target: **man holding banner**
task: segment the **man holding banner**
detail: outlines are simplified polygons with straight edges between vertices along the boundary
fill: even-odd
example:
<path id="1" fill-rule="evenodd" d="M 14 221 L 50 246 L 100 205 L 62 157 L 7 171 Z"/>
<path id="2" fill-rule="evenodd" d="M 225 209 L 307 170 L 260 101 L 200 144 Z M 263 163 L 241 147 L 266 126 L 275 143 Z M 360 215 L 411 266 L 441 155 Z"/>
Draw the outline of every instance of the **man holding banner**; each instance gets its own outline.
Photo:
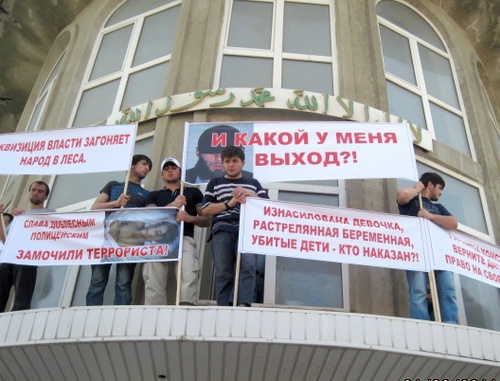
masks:
<path id="1" fill-rule="evenodd" d="M 228 146 L 221 153 L 225 175 L 211 180 L 206 189 L 203 208 L 203 215 L 212 215 L 212 228 L 211 232 L 212 252 L 215 267 L 217 304 L 224 306 L 233 305 L 233 299 L 236 275 L 235 268 L 239 231 L 240 205 L 246 202 L 246 197 L 257 197 L 268 198 L 267 193 L 256 179 L 243 177 L 242 169 L 245 163 L 245 155 L 241 147 Z M 256 255 L 245 253 L 241 257 L 240 279 L 237 305 L 242 306 L 250 306 L 253 300 L 255 279 Z"/>
<path id="2" fill-rule="evenodd" d="M 91 209 L 107 209 L 125 207 L 142 207 L 146 206 L 146 202 L 149 192 L 141 187 L 141 181 L 148 175 L 152 168 L 152 162 L 150 158 L 145 155 L 133 155 L 132 164 L 129 171 L 129 181 L 124 183 L 113 181 L 108 182 L 94 202 Z M 118 263 L 116 271 L 115 298 L 114 305 L 129 305 L 132 301 L 131 285 L 136 263 Z M 104 292 L 108 281 L 111 264 L 91 265 L 92 271 L 91 282 L 86 297 L 86 302 L 87 306 L 103 305 L 103 300 Z"/>
<path id="3" fill-rule="evenodd" d="M 197 305 L 198 285 L 201 267 L 194 237 L 194 226 L 205 227 L 210 226 L 210 218 L 201 215 L 201 208 L 204 196 L 198 188 L 190 187 L 181 188 L 181 164 L 174 158 L 168 157 L 161 163 L 161 172 L 164 183 L 164 189 L 150 192 L 147 202 L 147 206 L 154 206 L 175 207 L 179 209 L 176 218 L 178 222 L 184 222 L 184 226 L 181 264 L 180 279 L 180 300 L 180 305 Z M 167 292 L 168 274 L 170 266 L 168 262 L 152 261 L 145 264 L 143 268 L 143 275 L 145 286 L 145 305 L 167 305 Z M 175 267 L 178 269 L 178 261 Z"/>
<path id="4" fill-rule="evenodd" d="M 443 178 L 436 173 L 424 173 L 413 187 L 406 187 L 398 189 L 397 200 L 400 214 L 425 218 L 448 230 L 455 230 L 458 225 L 456 218 L 442 205 L 434 202 L 439 200 L 445 186 Z M 432 320 L 429 312 L 427 294 L 428 274 L 424 272 L 412 271 L 406 271 L 409 290 L 410 308 L 410 317 L 415 319 Z M 457 324 L 458 314 L 453 273 L 448 271 L 435 271 L 440 310 L 443 322 Z M 421 201 L 418 199 L 421 194 Z"/>
<path id="5" fill-rule="evenodd" d="M 0 312 L 4 312 L 7 304 L 11 288 L 14 286 L 15 292 L 14 302 L 12 307 L 12 311 L 28 310 L 31 306 L 31 302 L 36 283 L 37 273 L 37 266 L 24 265 L 7 263 L 0 263 Z M 48 184 L 40 180 L 32 183 L 29 188 L 29 199 L 31 207 L 27 212 L 18 207 L 10 212 L 14 216 L 18 216 L 22 214 L 35 214 L 53 212 L 54 210 L 45 208 L 44 204 L 48 197 L 50 192 Z"/>

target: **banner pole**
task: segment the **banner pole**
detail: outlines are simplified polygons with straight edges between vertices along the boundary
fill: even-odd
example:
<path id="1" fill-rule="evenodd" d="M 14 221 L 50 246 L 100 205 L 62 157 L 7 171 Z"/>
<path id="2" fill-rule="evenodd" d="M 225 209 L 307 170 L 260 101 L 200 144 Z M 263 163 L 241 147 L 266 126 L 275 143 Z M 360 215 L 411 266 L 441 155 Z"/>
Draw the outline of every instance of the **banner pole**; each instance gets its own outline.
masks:
<path id="1" fill-rule="evenodd" d="M 2 212 L 0 218 L 1 216 L 1 231 L 2 235 L 0 236 L 0 240 L 4 243 L 5 243 L 7 234 L 6 231 L 5 220 L 4 222 L 3 213 L 5 212 Z"/>
<path id="2" fill-rule="evenodd" d="M 177 275 L 176 302 L 176 306 L 180 305 L 181 288 L 182 274 L 182 257 L 181 255 L 181 259 L 177 261 Z M 184 192 L 184 185 L 181 181 L 180 190 L 180 195 L 182 196 Z M 184 205 L 181 209 L 181 211 L 185 209 Z M 183 240 L 183 237 L 179 238 Z"/>
<path id="3" fill-rule="evenodd" d="M 233 303 L 233 307 L 237 306 L 239 287 L 240 270 L 241 262 L 241 252 L 238 251 L 237 256 L 237 258 L 235 270 L 235 281 L 234 292 Z"/>
<path id="4" fill-rule="evenodd" d="M 130 177 L 130 173 L 131 169 L 130 168 L 127 172 L 126 178 L 125 180 L 123 194 L 127 195 L 129 181 Z M 124 208 L 124 206 L 121 206 L 121 208 Z"/>
<path id="5" fill-rule="evenodd" d="M 430 270 L 428 274 L 429 285 L 431 293 L 431 297 L 434 315 L 434 320 L 437 322 L 442 322 L 440 310 L 439 300 L 436 281 L 435 274 L 434 270 Z M 418 193 L 419 205 L 420 209 L 423 209 L 423 205 L 421 193 Z"/>
<path id="6" fill-rule="evenodd" d="M 429 282 L 431 293 L 432 302 L 434 314 L 434 320 L 437 322 L 442 322 L 440 310 L 439 301 L 436 282 L 435 273 L 434 269 L 429 272 Z"/>

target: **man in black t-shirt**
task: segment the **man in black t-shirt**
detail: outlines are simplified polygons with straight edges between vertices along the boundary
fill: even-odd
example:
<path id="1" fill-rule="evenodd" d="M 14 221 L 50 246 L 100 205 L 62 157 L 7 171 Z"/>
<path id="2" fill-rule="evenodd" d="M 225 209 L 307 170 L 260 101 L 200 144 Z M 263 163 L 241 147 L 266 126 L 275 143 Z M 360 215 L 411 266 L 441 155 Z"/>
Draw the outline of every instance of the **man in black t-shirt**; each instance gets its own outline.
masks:
<path id="1" fill-rule="evenodd" d="M 150 192 L 147 202 L 147 206 L 165 206 L 178 208 L 177 221 L 184 222 L 184 228 L 182 258 L 182 264 L 180 304 L 185 305 L 196 305 L 197 300 L 200 271 L 199 253 L 196 247 L 194 237 L 194 226 L 205 227 L 210 225 L 209 217 L 201 216 L 201 208 L 203 196 L 199 189 L 191 187 L 185 187 L 181 192 L 181 169 L 179 161 L 174 158 L 170 157 L 164 160 L 161 165 L 162 176 L 164 183 L 164 189 Z M 143 276 L 145 284 L 145 305 L 167 305 L 167 285 L 170 262 L 146 262 L 143 268 Z"/>
<path id="2" fill-rule="evenodd" d="M 423 174 L 418 182 L 412 187 L 406 187 L 398 189 L 397 201 L 400 214 L 425 218 L 446 229 L 452 230 L 456 229 L 458 224 L 456 218 L 442 205 L 435 202 L 439 200 L 445 186 L 443 178 L 436 173 L 427 172 Z M 431 320 L 427 296 L 428 276 L 426 272 L 412 271 L 406 271 L 409 291 L 410 307 L 410 317 L 416 319 Z M 453 273 L 448 271 L 436 271 L 435 275 L 442 321 L 446 323 L 457 323 L 458 313 Z M 422 206 L 419 201 L 419 193 L 421 194 Z"/>

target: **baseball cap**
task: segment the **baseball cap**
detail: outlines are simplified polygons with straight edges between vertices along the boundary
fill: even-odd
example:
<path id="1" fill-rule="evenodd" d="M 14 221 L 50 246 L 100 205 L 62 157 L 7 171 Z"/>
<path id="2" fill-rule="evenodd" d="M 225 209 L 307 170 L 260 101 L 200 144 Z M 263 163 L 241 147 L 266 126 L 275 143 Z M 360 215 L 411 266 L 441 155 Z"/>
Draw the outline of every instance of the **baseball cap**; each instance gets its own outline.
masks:
<path id="1" fill-rule="evenodd" d="M 199 136 L 198 143 L 198 151 L 201 153 L 220 153 L 225 147 L 235 145 L 235 134 L 239 132 L 239 130 L 231 126 L 225 125 L 217 125 L 207 129 Z M 212 139 L 212 134 L 226 134 L 227 141 L 225 146 L 220 145 L 216 147 L 212 147 L 211 143 Z"/>
<path id="2" fill-rule="evenodd" d="M 173 164 L 178 167 L 181 168 L 181 166 L 178 160 L 172 157 L 168 157 L 164 159 L 161 164 L 161 170 L 163 170 L 166 164 L 170 163 Z"/>

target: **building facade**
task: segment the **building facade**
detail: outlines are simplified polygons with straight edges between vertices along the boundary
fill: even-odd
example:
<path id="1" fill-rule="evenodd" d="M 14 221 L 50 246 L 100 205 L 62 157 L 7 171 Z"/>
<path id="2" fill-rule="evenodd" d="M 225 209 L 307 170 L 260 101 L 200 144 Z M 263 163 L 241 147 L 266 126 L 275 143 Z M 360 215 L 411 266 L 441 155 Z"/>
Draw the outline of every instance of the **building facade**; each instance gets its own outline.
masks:
<path id="1" fill-rule="evenodd" d="M 419 173 L 432 170 L 443 175 L 447 185 L 441 201 L 458 218 L 460 231 L 497 245 L 500 234 L 500 170 L 499 83 L 489 55 L 474 45 L 459 19 L 463 14 L 446 8 L 435 1 L 349 0 L 102 0 L 89 2 L 58 35 L 46 57 L 16 130 L 20 132 L 114 124 L 139 123 L 135 152 L 150 155 L 155 167 L 143 185 L 152 191 L 163 186 L 157 168 L 163 157 L 173 156 L 181 160 L 185 122 L 300 121 L 407 122 L 412 130 Z M 407 334 L 418 325 L 402 326 L 399 319 L 409 317 L 406 281 L 404 271 L 271 257 L 266 262 L 264 304 L 286 326 L 303 325 L 305 331 L 315 335 L 306 315 L 314 312 L 321 328 L 332 318 L 340 328 L 358 322 L 363 329 L 384 332 L 384 324 Z M 397 214 L 396 190 L 407 182 L 392 180 L 338 180 L 333 181 L 266 183 L 271 199 L 300 202 Z M 132 319 L 134 308 L 125 313 L 106 307 L 98 312 L 83 308 L 90 275 L 88 267 L 40 267 L 32 308 L 48 309 L 62 321 L 83 315 L 87 325 L 109 322 L 111 313 Z M 490 331 L 500 331 L 500 294 L 498 289 L 456 274 L 461 326 L 479 328 L 478 338 Z M 47 206 L 62 211 L 88 210 L 106 180 L 125 180 L 124 173 L 46 176 L 52 190 Z M 198 318 L 221 323 L 237 318 L 236 311 L 220 311 L 220 317 L 209 316 L 213 303 L 213 269 L 205 231 L 196 232 L 203 262 L 199 312 L 174 308 L 169 312 L 141 310 L 141 319 L 157 320 L 161 314 L 175 314 L 189 326 Z M 495 332 L 491 332 L 492 359 L 487 356 L 490 338 L 477 345 L 485 357 L 457 353 L 461 359 L 429 365 L 428 374 L 413 370 L 414 375 L 472 377 L 475 371 L 454 368 L 453 362 L 475 363 L 482 373 L 492 379 L 499 376 L 500 343 Z M 3 176 L 2 203 L 22 207 L 28 204 L 26 188 L 34 176 Z M 363 348 L 349 359 L 348 350 L 335 349 L 350 377 L 356 375 L 353 359 L 366 356 L 365 370 L 383 350 L 383 339 L 377 342 L 380 348 L 371 352 L 366 337 L 358 343 Z M 285 365 L 309 344 L 303 337 L 293 353 L 293 333 L 288 343 L 261 344 L 267 353 L 276 352 Z M 403 344 L 414 367 L 426 345 L 413 348 L 411 340 Z M 275 379 L 268 368 L 267 373 L 249 378 L 237 372 L 223 374 L 223 379 Z M 182 373 L 188 379 L 201 379 L 208 366 L 194 375 L 187 369 L 165 371 L 168 377 Z M 199 344 L 198 349 L 216 357 L 228 348 Z M 136 279 L 134 305 L 142 305 L 143 285 Z M 236 357 L 255 352 L 259 345 L 243 347 L 243 337 Z M 163 343 L 160 352 L 189 351 L 177 342 L 175 350 Z M 125 379 L 147 379 L 137 370 L 124 373 Z M 334 342 L 333 336 L 328 344 L 320 337 L 313 345 L 324 349 Z M 483 15 L 480 5 L 471 7 L 469 17 Z M 326 371 L 317 379 L 333 379 L 336 370 Z M 197 343 L 213 335 L 201 332 L 194 335 Z M 431 340 L 438 344 L 440 335 L 461 335 L 444 330 Z M 435 346 L 429 351 L 445 358 L 449 347 L 440 352 Z M 494 4 L 490 4 L 490 13 L 498 18 L 499 9 Z M 71 318 L 60 307 L 76 307 Z M 113 293 L 110 286 L 105 299 L 111 304 Z M 96 372 L 94 379 L 104 378 L 106 371 Z M 379 370 L 391 367 L 390 357 Z M 270 311 L 258 309 L 259 319 Z M 220 373 L 212 369 L 211 377 L 216 380 Z M 379 373 L 363 373 L 367 380 Z M 141 341 L 141 333 L 135 333 L 133 340 Z M 332 347 L 324 357 L 335 356 Z M 368 316 L 369 324 L 356 321 Z M 386 379 L 397 379 L 394 370 Z M 424 343 L 425 334 L 414 339 Z M 91 347 L 96 359 L 99 349 Z M 174 326 L 167 336 L 176 334 Z"/>

